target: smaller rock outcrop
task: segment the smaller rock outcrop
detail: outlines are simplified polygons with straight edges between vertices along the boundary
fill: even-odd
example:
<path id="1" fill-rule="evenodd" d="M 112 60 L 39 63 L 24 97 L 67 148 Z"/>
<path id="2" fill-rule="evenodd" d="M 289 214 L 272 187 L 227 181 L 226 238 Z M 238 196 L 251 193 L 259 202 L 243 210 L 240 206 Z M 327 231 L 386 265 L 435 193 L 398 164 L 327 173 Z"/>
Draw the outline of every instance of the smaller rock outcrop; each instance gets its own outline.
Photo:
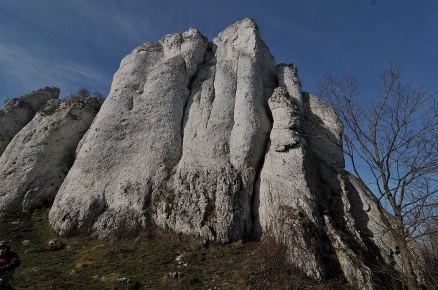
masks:
<path id="1" fill-rule="evenodd" d="M 349 211 L 351 206 L 348 200 L 342 150 L 342 124 L 332 109 L 311 94 L 301 92 L 301 85 L 295 64 L 281 64 L 276 67 L 280 87 L 276 88 L 268 102 L 273 118 L 273 123 L 268 146 L 259 180 L 256 185 L 254 204 L 255 230 L 257 234 L 271 234 L 282 244 L 286 245 L 288 260 L 301 269 L 309 276 L 318 279 L 337 276 L 342 272 L 350 284 L 360 289 L 372 289 L 372 273 L 368 266 L 363 263 L 359 255 L 367 250 L 354 224 L 354 220 Z"/>
<path id="2" fill-rule="evenodd" d="M 285 88 L 280 87 L 275 89 L 274 93 L 269 100 L 269 105 L 274 121 L 270 139 L 270 144 L 260 176 L 259 193 L 258 201 L 259 201 L 257 216 L 263 232 L 271 232 L 279 241 L 288 247 L 289 260 L 294 262 L 310 276 L 320 279 L 325 276 L 324 267 L 316 257 L 316 253 L 320 250 L 312 245 L 320 244 L 322 238 L 321 234 L 322 224 L 317 208 L 317 201 L 314 187 L 318 182 L 315 178 L 318 174 L 313 171 L 311 165 L 314 161 L 307 143 L 303 137 L 302 113 L 300 113 L 298 101 L 291 96 Z"/>
<path id="3" fill-rule="evenodd" d="M 51 204 L 60 186 L 73 163 L 76 147 L 93 120 L 103 101 L 101 98 L 93 98 L 73 97 L 65 100 L 54 99 L 49 100 L 46 104 L 36 115 L 12 140 L 0 158 L 0 215 L 24 212 L 30 212 L 43 206 Z"/>
<path id="4" fill-rule="evenodd" d="M 60 92 L 59 88 L 53 87 L 45 87 L 24 95 L 19 98 L 8 99 L 0 109 L 0 155 L 1 155 L 15 135 L 28 123 L 29 123 L 37 111 L 49 100 L 58 98 Z"/>

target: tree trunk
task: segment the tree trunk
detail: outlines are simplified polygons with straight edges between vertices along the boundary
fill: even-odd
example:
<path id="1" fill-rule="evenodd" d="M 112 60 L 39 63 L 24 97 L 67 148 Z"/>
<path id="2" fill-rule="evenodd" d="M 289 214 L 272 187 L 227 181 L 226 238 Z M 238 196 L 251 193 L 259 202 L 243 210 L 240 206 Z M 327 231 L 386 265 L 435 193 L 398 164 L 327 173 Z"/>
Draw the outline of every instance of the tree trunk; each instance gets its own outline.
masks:
<path id="1" fill-rule="evenodd" d="M 400 252 L 404 274 L 405 276 L 407 285 L 409 290 L 416 290 L 420 289 L 419 285 L 418 285 L 415 273 L 413 267 L 412 262 L 412 258 L 409 252 L 408 244 L 406 240 L 406 237 L 404 232 L 404 228 L 398 228 L 396 236 L 396 242 Z"/>

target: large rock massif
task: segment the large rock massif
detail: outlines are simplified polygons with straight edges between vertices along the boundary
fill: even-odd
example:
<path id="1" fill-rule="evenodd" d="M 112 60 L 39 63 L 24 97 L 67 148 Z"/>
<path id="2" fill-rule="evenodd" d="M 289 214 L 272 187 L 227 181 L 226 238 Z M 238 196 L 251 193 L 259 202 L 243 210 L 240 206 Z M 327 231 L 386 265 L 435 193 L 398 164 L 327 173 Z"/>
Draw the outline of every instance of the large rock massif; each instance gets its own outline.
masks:
<path id="1" fill-rule="evenodd" d="M 400 271 L 400 259 L 396 252 L 394 238 L 383 224 L 382 215 L 387 215 L 367 188 L 344 169 L 342 142 L 343 126 L 333 110 L 312 94 L 303 92 L 295 65 L 277 64 L 260 37 L 257 25 L 249 18 L 230 26 L 210 42 L 195 28 L 181 34 L 166 35 L 157 43 L 146 42 L 123 59 L 114 79 L 110 93 L 94 119 L 101 102 L 94 100 L 49 102 L 39 113 L 23 113 L 31 122 L 18 133 L 17 129 L 0 132 L 1 141 L 15 136 L 0 158 L 0 214 L 9 214 L 15 211 L 28 212 L 54 201 L 49 216 L 53 229 L 61 235 L 88 234 L 97 237 L 119 237 L 146 230 L 151 223 L 179 233 L 196 235 L 208 241 L 224 243 L 242 239 L 271 235 L 288 248 L 288 259 L 313 278 L 322 279 L 342 275 L 353 285 L 361 289 L 371 289 L 376 268 L 384 266 Z M 10 106 L 10 100 L 0 111 L 1 119 Z"/>

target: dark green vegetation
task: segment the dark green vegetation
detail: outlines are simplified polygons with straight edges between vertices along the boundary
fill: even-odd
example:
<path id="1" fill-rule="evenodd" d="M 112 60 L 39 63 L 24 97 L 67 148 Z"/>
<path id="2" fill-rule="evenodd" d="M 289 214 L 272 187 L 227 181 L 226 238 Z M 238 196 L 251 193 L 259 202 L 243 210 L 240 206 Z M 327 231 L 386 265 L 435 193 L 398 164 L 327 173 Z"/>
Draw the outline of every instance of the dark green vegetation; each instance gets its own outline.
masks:
<path id="1" fill-rule="evenodd" d="M 348 289 L 339 281 L 332 281 L 320 284 L 305 277 L 285 263 L 285 249 L 268 238 L 263 242 L 238 242 L 226 245 L 205 245 L 202 241 L 192 237 L 184 236 L 154 228 L 147 233 L 142 233 L 134 239 L 116 241 L 92 239 L 88 237 L 61 238 L 65 244 L 62 250 L 49 250 L 49 241 L 59 237 L 50 230 L 47 219 L 48 211 L 43 210 L 31 215 L 0 220 L 0 239 L 9 240 L 14 251 L 20 255 L 22 266 L 18 268 L 11 282 L 12 289 Z M 124 280 L 119 278 L 129 278 L 129 284 Z"/>

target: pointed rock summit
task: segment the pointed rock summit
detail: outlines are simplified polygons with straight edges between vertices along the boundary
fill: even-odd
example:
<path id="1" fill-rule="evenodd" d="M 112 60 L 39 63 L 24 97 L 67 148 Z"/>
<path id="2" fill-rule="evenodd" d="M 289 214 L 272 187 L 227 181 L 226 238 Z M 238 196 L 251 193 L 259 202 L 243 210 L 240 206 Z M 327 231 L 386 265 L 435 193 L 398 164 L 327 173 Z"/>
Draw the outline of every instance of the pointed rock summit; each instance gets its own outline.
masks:
<path id="1" fill-rule="evenodd" d="M 334 111 L 317 97 L 302 90 L 297 67 L 292 64 L 277 64 L 261 38 L 256 23 L 249 18 L 231 25 L 210 42 L 195 28 L 182 33 L 166 35 L 159 42 L 148 42 L 138 47 L 123 59 L 115 75 L 109 95 L 96 115 L 100 103 L 96 101 L 49 101 L 42 110 L 33 117 L 40 104 L 29 104 L 22 100 L 10 101 L 0 113 L 0 122 L 21 123 L 17 128 L 0 131 L 2 139 L 11 142 L 0 158 L 0 214 L 10 214 L 10 208 L 25 213 L 53 202 L 49 215 L 50 224 L 59 235 L 85 234 L 100 238 L 112 238 L 131 236 L 153 224 L 179 233 L 195 235 L 209 242 L 225 243 L 243 239 L 262 239 L 268 235 L 287 247 L 286 259 L 317 280 L 343 276 L 357 289 L 372 289 L 375 277 L 382 279 L 381 268 L 403 272 L 394 237 L 382 224 L 390 218 L 365 185 L 346 172 L 342 146 L 343 125 Z M 414 266 L 421 278 L 421 261 L 418 257 Z M 48 93 L 41 104 L 54 97 Z M 13 121 L 19 117 L 25 121 Z"/>

